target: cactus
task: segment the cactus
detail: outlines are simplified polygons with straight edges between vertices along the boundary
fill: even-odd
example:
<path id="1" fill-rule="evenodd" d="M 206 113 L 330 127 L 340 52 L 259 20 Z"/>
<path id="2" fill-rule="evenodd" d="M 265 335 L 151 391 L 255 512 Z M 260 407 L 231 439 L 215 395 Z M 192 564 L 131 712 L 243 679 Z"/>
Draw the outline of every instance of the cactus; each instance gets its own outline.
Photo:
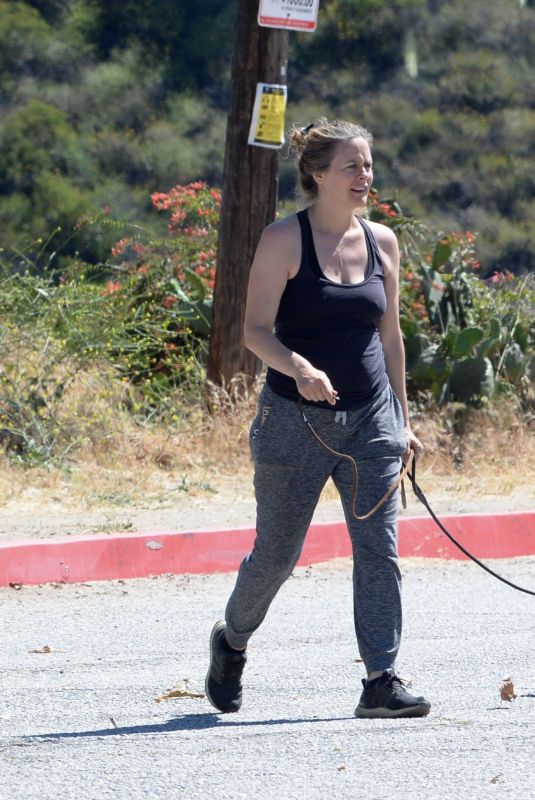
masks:
<path id="1" fill-rule="evenodd" d="M 427 389 L 432 389 L 435 395 L 438 396 L 442 386 L 447 379 L 449 370 L 448 365 L 446 360 L 439 351 L 439 345 L 433 344 L 422 351 L 411 372 L 411 378 L 415 388 L 424 390 Z"/>
<path id="2" fill-rule="evenodd" d="M 406 368 L 409 373 L 413 370 L 420 356 L 426 348 L 430 346 L 431 343 L 429 338 L 425 335 L 420 333 L 416 333 L 405 337 L 404 342 L 405 346 Z"/>
<path id="3" fill-rule="evenodd" d="M 453 347 L 455 356 L 460 357 L 466 356 L 470 353 L 471 349 L 480 343 L 484 337 L 484 332 L 482 328 L 478 327 L 470 327 L 462 330 L 456 336 Z"/>
<path id="4" fill-rule="evenodd" d="M 432 269 L 424 268 L 422 271 L 422 288 L 428 316 L 433 327 L 440 332 L 444 332 L 447 328 L 449 315 L 446 288 L 444 281 L 444 276 Z"/>
<path id="5" fill-rule="evenodd" d="M 488 336 L 477 345 L 476 350 L 477 355 L 483 357 L 487 356 L 494 346 L 500 341 L 501 331 L 501 326 L 500 321 L 494 317 L 490 319 Z"/>
<path id="6" fill-rule="evenodd" d="M 506 347 L 503 356 L 503 367 L 507 378 L 510 382 L 515 383 L 524 375 L 525 369 L 525 357 L 519 344 L 515 342 Z"/>
<path id="7" fill-rule="evenodd" d="M 535 355 L 532 355 L 526 362 L 525 374 L 529 381 L 535 386 Z"/>
<path id="8" fill-rule="evenodd" d="M 464 402 L 477 402 L 483 397 L 491 397 L 494 392 L 494 371 L 490 361 L 487 357 L 475 356 L 456 361 L 453 366 L 449 382 L 450 394 L 457 400 Z"/>

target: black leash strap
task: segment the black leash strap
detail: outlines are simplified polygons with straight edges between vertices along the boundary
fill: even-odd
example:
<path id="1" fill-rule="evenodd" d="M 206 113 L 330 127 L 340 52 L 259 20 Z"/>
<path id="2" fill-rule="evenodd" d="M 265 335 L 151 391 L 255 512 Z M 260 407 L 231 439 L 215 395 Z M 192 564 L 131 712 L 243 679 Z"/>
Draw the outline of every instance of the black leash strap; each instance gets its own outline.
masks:
<path id="1" fill-rule="evenodd" d="M 494 571 L 466 549 L 444 526 L 433 511 L 422 490 L 416 482 L 416 460 L 411 452 L 412 459 L 402 468 L 400 477 L 393 484 L 373 509 L 363 516 L 357 516 L 356 511 L 356 498 L 358 486 L 358 468 L 355 460 L 349 455 L 334 450 L 321 439 L 310 423 L 304 411 L 301 399 L 299 397 L 298 404 L 303 421 L 317 443 L 333 455 L 344 458 L 351 463 L 353 470 L 353 496 L 352 505 L 353 516 L 359 521 L 368 518 L 374 514 L 383 503 L 393 492 L 401 482 L 402 491 L 404 495 L 403 477 L 407 476 L 411 483 L 415 496 L 424 506 L 442 532 L 456 547 L 481 568 L 498 580 L 519 591 L 530 595 L 535 596 L 535 591 L 517 585 Z"/>
<path id="2" fill-rule="evenodd" d="M 455 538 L 444 526 L 433 511 L 423 492 L 416 481 L 416 462 L 414 458 L 412 464 L 409 479 L 416 497 L 424 506 L 434 521 L 447 538 L 470 559 L 491 575 L 502 582 L 517 590 L 530 595 L 535 596 L 535 591 L 520 586 L 500 575 L 491 569 L 471 553 L 459 542 Z"/>

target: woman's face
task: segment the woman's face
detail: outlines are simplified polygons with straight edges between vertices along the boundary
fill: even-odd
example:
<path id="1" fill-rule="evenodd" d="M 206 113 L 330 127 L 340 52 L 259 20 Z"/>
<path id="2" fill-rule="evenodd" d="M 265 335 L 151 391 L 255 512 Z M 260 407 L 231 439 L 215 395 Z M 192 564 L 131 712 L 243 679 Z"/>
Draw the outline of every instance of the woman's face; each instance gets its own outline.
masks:
<path id="1" fill-rule="evenodd" d="M 318 195 L 333 202 L 357 209 L 365 207 L 373 179 L 372 158 L 368 143 L 362 137 L 349 140 L 341 141 L 336 144 L 332 160 L 328 169 L 314 175 L 318 186 Z"/>

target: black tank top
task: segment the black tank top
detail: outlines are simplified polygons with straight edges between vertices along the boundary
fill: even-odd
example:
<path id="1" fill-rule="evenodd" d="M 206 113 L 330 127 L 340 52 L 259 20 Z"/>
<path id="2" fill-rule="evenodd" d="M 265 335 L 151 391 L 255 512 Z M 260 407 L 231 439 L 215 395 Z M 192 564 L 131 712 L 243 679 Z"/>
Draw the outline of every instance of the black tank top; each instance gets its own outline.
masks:
<path id="1" fill-rule="evenodd" d="M 288 280 L 281 298 L 274 329 L 275 336 L 284 346 L 307 359 L 314 367 L 326 373 L 340 398 L 334 407 L 325 401 L 313 405 L 332 409 L 347 410 L 364 405 L 385 389 L 388 384 L 383 352 L 377 324 L 385 312 L 387 303 L 384 288 L 384 272 L 379 249 L 372 231 L 362 219 L 358 218 L 365 235 L 368 258 L 364 280 L 357 284 L 339 284 L 325 277 L 318 262 L 307 210 L 297 213 L 301 231 L 302 251 L 300 267 L 297 275 Z M 298 400 L 298 393 L 295 380 L 269 367 L 267 373 L 267 383 L 274 392 L 286 398 Z"/>

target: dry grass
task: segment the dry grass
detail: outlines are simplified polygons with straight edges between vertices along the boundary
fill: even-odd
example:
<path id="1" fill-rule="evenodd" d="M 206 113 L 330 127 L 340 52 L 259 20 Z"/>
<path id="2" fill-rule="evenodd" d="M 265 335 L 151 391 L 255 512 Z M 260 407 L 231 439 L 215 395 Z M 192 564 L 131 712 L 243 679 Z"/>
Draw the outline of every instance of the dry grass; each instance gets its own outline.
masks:
<path id="1" fill-rule="evenodd" d="M 415 423 L 415 427 L 426 448 L 422 468 L 426 474 L 439 478 L 447 478 L 453 489 L 462 492 L 493 494 L 508 494 L 523 484 L 532 488 L 535 471 L 535 419 L 529 421 L 514 411 L 505 401 L 487 410 L 480 410 L 463 407 L 436 410 L 420 416 Z"/>
<path id="2" fill-rule="evenodd" d="M 246 392 L 242 384 L 232 392 L 218 391 L 209 396 L 212 413 L 198 403 L 183 407 L 177 416 L 178 424 L 163 426 L 137 423 L 125 409 L 117 389 L 111 389 L 103 376 L 91 372 L 78 376 L 62 406 L 62 438 L 78 441 L 77 446 L 70 451 L 69 460 L 60 467 L 28 467 L 15 461 L 4 452 L 0 452 L 0 496 L 4 504 L 33 499 L 56 500 L 67 506 L 85 507 L 153 504 L 174 493 L 187 493 L 191 496 L 220 492 L 225 485 L 241 479 L 249 480 L 252 471 L 248 449 L 248 434 L 256 403 L 258 388 Z"/>
<path id="3" fill-rule="evenodd" d="M 0 495 L 5 503 L 41 498 L 83 508 L 132 505 L 147 507 L 175 493 L 186 493 L 190 496 L 208 495 L 212 492 L 232 496 L 239 485 L 249 486 L 252 472 L 248 448 L 248 430 L 254 415 L 258 389 L 222 392 L 212 396 L 212 415 L 199 405 L 188 408 L 182 426 L 137 426 L 128 413 L 119 409 L 116 399 L 98 391 L 98 381 L 93 374 L 79 384 L 68 405 L 71 422 L 82 420 L 83 436 L 68 465 L 61 468 L 38 467 L 30 469 L 12 463 L 5 454 L 0 457 Z M 532 485 L 535 472 L 535 420 L 526 421 L 507 404 L 484 410 L 467 409 L 461 406 L 415 414 L 415 428 L 427 450 L 420 467 L 420 476 L 429 484 L 446 481 L 449 491 L 474 494 L 508 494 L 523 485 Z M 80 406 L 83 397 L 87 409 L 89 396 L 99 414 L 82 414 Z"/>

